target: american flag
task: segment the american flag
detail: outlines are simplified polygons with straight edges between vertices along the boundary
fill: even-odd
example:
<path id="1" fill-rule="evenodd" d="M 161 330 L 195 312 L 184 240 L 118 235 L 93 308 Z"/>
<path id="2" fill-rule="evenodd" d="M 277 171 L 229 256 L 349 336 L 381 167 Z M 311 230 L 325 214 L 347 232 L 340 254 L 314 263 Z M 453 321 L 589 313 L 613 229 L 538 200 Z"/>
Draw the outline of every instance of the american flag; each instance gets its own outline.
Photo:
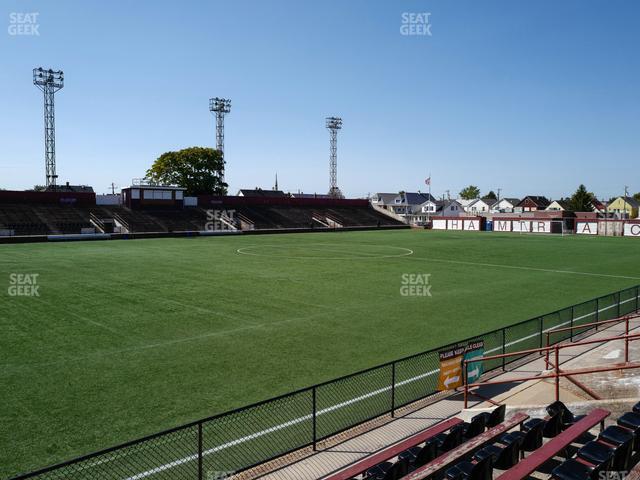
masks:
<path id="1" fill-rule="evenodd" d="M 431 183 L 431 177 L 429 177 L 425 180 L 425 184 L 427 185 L 430 185 Z"/>

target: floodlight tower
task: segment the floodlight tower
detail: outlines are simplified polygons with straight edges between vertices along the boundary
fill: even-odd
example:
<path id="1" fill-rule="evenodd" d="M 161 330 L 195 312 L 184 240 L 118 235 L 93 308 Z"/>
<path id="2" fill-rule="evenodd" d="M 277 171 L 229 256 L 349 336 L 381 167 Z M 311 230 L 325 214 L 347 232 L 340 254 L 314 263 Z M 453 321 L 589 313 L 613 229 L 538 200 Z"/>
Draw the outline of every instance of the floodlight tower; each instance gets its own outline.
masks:
<path id="1" fill-rule="evenodd" d="M 230 113 L 231 101 L 228 99 L 216 97 L 209 100 L 209 108 L 211 112 L 214 112 L 216 119 L 216 147 L 221 153 L 224 161 L 224 120 L 225 114 Z M 224 181 L 224 168 L 222 171 L 221 181 Z"/>
<path id="2" fill-rule="evenodd" d="M 330 184 L 329 195 L 338 198 L 342 198 L 342 194 L 337 185 L 337 133 L 342 127 L 342 119 L 338 117 L 326 117 L 326 127 L 329 131 L 330 135 Z"/>
<path id="3" fill-rule="evenodd" d="M 51 69 L 46 70 L 41 68 L 33 68 L 33 83 L 44 93 L 44 116 L 45 140 L 46 188 L 54 187 L 55 189 L 57 176 L 56 171 L 55 146 L 55 123 L 54 94 L 64 87 L 64 76 L 63 71 L 54 71 Z"/>

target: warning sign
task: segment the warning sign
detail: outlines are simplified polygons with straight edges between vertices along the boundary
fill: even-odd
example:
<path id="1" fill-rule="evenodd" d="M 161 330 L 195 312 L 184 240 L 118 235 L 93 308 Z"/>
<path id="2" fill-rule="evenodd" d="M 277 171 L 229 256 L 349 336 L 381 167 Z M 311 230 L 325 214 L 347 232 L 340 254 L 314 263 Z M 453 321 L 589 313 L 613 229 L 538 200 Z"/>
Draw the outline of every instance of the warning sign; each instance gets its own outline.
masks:
<path id="1" fill-rule="evenodd" d="M 441 391 L 453 389 L 462 385 L 462 361 L 465 350 L 465 347 L 456 347 L 451 349 L 439 352 L 440 366 L 440 372 L 438 384 L 438 390 Z"/>
<path id="2" fill-rule="evenodd" d="M 464 361 L 467 361 L 467 383 L 474 383 L 479 379 L 483 372 L 483 361 L 473 361 L 474 358 L 480 358 L 484 356 L 484 340 L 474 342 L 470 342 L 467 346 L 464 355 Z"/>

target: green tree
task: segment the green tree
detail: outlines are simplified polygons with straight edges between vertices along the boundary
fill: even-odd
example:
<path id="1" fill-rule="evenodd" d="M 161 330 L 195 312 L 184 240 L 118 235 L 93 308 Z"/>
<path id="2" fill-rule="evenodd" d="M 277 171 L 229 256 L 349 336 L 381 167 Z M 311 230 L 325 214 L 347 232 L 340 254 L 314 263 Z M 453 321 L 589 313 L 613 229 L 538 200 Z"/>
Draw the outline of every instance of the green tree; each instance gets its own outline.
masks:
<path id="1" fill-rule="evenodd" d="M 146 177 L 150 180 L 162 184 L 180 186 L 187 189 L 187 195 L 211 194 L 226 195 L 228 185 L 221 179 L 225 163 L 220 151 L 211 148 L 199 147 L 191 147 L 174 152 L 166 152 L 157 159 L 146 173 Z"/>
<path id="2" fill-rule="evenodd" d="M 459 196 L 463 199 L 468 200 L 479 198 L 480 194 L 480 189 L 476 186 L 470 185 L 459 192 Z"/>
<path id="3" fill-rule="evenodd" d="M 569 200 L 569 205 L 571 210 L 575 212 L 589 212 L 593 210 L 593 205 L 594 195 L 586 189 L 585 185 L 581 184 L 576 191 Z"/>
<path id="4" fill-rule="evenodd" d="M 639 192 L 633 195 L 634 200 L 635 199 L 639 201 L 640 201 L 640 192 Z"/>
<path id="5" fill-rule="evenodd" d="M 485 198 L 487 198 L 497 200 L 497 196 L 494 191 L 491 190 L 486 196 Z"/>

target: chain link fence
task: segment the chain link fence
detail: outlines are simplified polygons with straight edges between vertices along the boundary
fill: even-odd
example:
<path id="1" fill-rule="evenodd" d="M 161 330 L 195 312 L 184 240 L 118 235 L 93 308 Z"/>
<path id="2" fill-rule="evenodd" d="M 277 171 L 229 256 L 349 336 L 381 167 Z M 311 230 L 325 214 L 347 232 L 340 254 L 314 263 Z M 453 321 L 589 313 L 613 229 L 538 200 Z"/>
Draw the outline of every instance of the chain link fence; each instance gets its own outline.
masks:
<path id="1" fill-rule="evenodd" d="M 464 345 L 477 340 L 484 341 L 484 354 L 510 353 L 543 346 L 547 331 L 560 327 L 573 327 L 570 331 L 552 336 L 553 343 L 573 338 L 587 330 L 584 324 L 619 317 L 639 310 L 640 286 L 636 286 L 452 344 L 434 349 L 282 396 L 176 428 L 14 478 L 18 480 L 33 478 L 41 480 L 166 480 L 214 480 L 230 478 L 235 474 L 303 448 L 315 448 L 318 442 L 382 415 L 393 415 L 396 409 L 437 393 L 440 368 L 439 351 Z M 485 362 L 485 371 L 504 367 L 506 362 L 517 361 L 518 357 Z"/>

